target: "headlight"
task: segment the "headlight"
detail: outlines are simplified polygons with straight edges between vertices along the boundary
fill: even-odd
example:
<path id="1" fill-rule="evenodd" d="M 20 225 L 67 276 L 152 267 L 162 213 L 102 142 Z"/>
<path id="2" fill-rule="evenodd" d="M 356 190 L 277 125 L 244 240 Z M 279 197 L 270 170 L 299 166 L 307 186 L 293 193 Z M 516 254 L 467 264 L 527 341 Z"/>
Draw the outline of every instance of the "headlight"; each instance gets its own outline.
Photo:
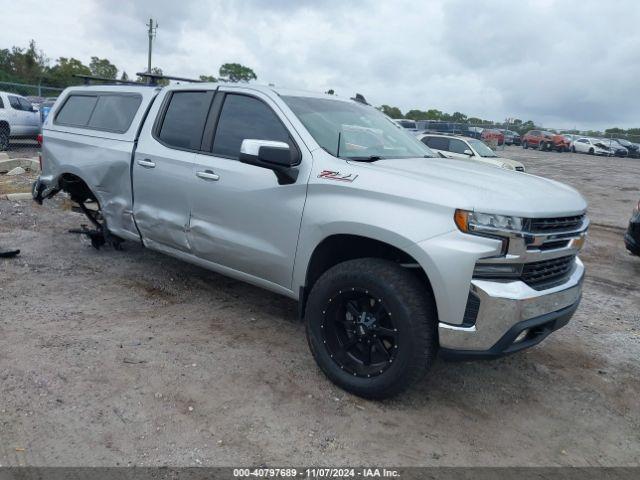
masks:
<path id="1" fill-rule="evenodd" d="M 458 209 L 455 211 L 454 220 L 459 229 L 463 232 L 468 233 L 481 232 L 496 233 L 500 231 L 523 231 L 523 219 L 519 217 L 473 212 Z"/>

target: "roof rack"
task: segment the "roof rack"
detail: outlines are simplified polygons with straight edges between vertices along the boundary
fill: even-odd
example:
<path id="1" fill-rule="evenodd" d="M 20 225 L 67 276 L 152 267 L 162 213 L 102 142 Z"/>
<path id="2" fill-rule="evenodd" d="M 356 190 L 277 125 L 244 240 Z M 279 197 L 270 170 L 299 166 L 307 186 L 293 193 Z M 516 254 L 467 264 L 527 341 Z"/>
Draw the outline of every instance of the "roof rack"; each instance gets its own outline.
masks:
<path id="1" fill-rule="evenodd" d="M 90 85 L 91 80 L 96 81 L 106 82 L 114 84 L 137 85 L 141 85 L 141 84 L 133 81 L 125 80 L 121 80 L 103 77 L 93 76 L 91 75 L 73 74 L 73 77 L 80 78 L 84 80 L 84 85 Z"/>
<path id="2" fill-rule="evenodd" d="M 370 105 L 362 94 L 356 92 L 355 97 L 353 97 L 350 99 L 360 103 L 367 105 Z"/>
<path id="3" fill-rule="evenodd" d="M 179 77 L 174 76 L 170 76 L 162 74 L 158 74 L 142 72 L 139 72 L 135 74 L 148 79 L 149 85 L 156 86 L 158 80 L 162 79 L 195 83 L 203 83 L 202 80 Z"/>

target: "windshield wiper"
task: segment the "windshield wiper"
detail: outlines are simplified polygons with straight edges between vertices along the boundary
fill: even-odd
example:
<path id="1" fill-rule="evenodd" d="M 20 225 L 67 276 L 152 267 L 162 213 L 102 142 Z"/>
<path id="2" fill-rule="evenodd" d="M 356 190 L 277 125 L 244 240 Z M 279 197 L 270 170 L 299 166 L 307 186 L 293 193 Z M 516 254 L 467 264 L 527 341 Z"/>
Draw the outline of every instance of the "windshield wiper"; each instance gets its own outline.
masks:
<path id="1" fill-rule="evenodd" d="M 369 162 L 369 163 L 377 161 L 383 159 L 383 157 L 375 155 L 371 155 L 373 156 L 363 157 L 348 157 L 348 160 L 351 160 L 361 162 Z"/>

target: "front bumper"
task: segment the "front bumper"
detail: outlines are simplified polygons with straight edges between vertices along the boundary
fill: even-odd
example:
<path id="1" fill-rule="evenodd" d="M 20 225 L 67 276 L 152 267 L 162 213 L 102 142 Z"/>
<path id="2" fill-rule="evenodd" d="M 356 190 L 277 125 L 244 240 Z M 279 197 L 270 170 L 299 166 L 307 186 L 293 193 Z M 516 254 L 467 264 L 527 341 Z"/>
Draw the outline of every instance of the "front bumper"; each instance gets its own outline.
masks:
<path id="1" fill-rule="evenodd" d="M 478 312 L 473 325 L 453 325 L 440 322 L 438 330 L 442 356 L 453 358 L 494 358 L 515 352 L 532 346 L 540 342 L 553 331 L 566 325 L 577 308 L 581 298 L 584 269 L 582 262 L 576 257 L 572 272 L 563 284 L 544 290 L 536 290 L 521 281 L 508 281 L 472 280 L 470 292 L 479 300 Z"/>

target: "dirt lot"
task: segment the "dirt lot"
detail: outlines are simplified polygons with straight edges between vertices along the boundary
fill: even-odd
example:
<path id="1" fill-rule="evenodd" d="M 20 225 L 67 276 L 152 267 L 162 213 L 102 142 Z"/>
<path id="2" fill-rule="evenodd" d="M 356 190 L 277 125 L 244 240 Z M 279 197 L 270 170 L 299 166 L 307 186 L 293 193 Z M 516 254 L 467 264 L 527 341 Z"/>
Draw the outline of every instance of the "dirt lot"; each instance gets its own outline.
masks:
<path id="1" fill-rule="evenodd" d="M 639 161 L 506 149 L 504 155 L 523 160 L 529 171 L 573 184 L 587 196 L 594 225 L 583 258 L 588 268 L 583 302 L 571 323 L 531 350 L 498 361 L 459 363 L 438 362 L 428 377 L 409 393 L 391 402 L 368 402 L 342 392 L 325 379 L 311 359 L 294 302 L 127 243 L 126 251 L 96 250 L 66 231 L 84 220 L 51 201 L 42 208 L 27 202 L 0 201 L 0 247 L 19 246 L 23 254 L 0 263 L 0 465 L 235 465 L 239 464 L 300 465 L 316 464 L 469 465 L 634 465 L 640 464 L 640 290 L 640 259 L 629 256 L 624 249 L 621 230 L 640 195 Z"/>

